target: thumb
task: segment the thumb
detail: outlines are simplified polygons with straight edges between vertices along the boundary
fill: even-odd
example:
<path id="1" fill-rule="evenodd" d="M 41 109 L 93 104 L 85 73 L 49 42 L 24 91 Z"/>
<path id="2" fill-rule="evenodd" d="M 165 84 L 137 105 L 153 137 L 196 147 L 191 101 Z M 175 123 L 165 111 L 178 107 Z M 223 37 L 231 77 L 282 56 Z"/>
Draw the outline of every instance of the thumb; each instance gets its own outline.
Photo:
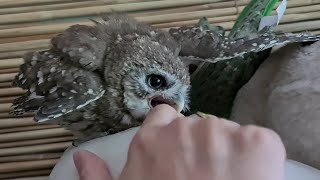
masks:
<path id="1" fill-rule="evenodd" d="M 106 164 L 102 159 L 93 153 L 92 153 L 88 151 L 80 151 L 75 153 L 74 153 L 73 157 L 75 165 L 77 169 L 80 179 L 81 180 L 113 180 Z"/>

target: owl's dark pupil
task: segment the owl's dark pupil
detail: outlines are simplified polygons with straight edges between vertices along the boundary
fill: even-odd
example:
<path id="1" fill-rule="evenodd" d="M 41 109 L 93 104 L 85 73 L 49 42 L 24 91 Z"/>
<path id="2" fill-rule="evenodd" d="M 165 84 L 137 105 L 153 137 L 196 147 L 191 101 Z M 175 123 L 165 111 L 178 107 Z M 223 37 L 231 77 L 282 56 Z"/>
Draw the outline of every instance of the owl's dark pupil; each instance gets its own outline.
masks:
<path id="1" fill-rule="evenodd" d="M 153 88 L 159 88 L 164 87 L 166 86 L 166 82 L 164 77 L 160 75 L 149 75 L 147 79 L 148 79 L 148 83 L 150 87 L 151 86 Z"/>

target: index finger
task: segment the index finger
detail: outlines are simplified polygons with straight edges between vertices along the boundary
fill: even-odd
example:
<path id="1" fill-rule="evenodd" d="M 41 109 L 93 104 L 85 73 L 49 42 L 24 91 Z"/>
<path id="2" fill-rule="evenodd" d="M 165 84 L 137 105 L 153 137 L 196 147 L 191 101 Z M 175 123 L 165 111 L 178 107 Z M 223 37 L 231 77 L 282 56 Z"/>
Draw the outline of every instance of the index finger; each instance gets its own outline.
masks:
<path id="1" fill-rule="evenodd" d="M 175 109 L 168 105 L 162 104 L 163 105 L 159 105 L 152 109 L 148 115 L 147 116 L 142 125 L 142 127 L 149 126 L 165 126 L 169 124 L 171 122 L 179 117 L 183 116 L 182 114 L 178 113 Z"/>

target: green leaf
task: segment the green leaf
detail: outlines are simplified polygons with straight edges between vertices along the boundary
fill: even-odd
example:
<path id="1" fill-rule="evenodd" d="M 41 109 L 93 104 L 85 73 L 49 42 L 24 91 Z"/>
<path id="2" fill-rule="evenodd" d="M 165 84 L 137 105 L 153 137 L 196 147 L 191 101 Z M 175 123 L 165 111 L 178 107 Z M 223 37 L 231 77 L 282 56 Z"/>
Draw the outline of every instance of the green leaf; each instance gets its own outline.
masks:
<path id="1" fill-rule="evenodd" d="M 277 3 L 280 1 L 277 0 L 272 0 L 268 2 L 263 13 L 263 16 L 267 16 L 271 15 L 272 11 Z"/>
<path id="2" fill-rule="evenodd" d="M 241 38 L 245 36 L 254 35 L 258 33 L 258 30 L 260 22 L 262 18 L 262 17 L 270 15 L 273 9 L 279 0 L 252 0 L 244 9 L 240 14 L 235 23 L 230 33 L 229 32 L 229 37 L 234 38 Z"/>

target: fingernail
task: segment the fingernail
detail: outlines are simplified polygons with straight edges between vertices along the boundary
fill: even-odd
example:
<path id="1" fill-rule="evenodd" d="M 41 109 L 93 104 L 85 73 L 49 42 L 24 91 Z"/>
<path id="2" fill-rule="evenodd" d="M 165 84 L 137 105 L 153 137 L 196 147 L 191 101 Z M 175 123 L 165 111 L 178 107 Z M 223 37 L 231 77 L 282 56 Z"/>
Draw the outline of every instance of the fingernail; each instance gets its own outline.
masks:
<path id="1" fill-rule="evenodd" d="M 79 152 L 75 152 L 73 155 L 74 164 L 78 167 L 79 164 L 82 164 L 80 163 L 81 161 L 81 151 L 77 151 Z"/>
<path id="2" fill-rule="evenodd" d="M 82 164 L 83 160 L 84 162 L 83 158 L 87 152 L 82 150 L 83 151 L 78 151 L 73 154 L 73 159 L 75 164 L 77 168 L 81 168 L 79 167 L 82 166 L 83 162 Z"/>

